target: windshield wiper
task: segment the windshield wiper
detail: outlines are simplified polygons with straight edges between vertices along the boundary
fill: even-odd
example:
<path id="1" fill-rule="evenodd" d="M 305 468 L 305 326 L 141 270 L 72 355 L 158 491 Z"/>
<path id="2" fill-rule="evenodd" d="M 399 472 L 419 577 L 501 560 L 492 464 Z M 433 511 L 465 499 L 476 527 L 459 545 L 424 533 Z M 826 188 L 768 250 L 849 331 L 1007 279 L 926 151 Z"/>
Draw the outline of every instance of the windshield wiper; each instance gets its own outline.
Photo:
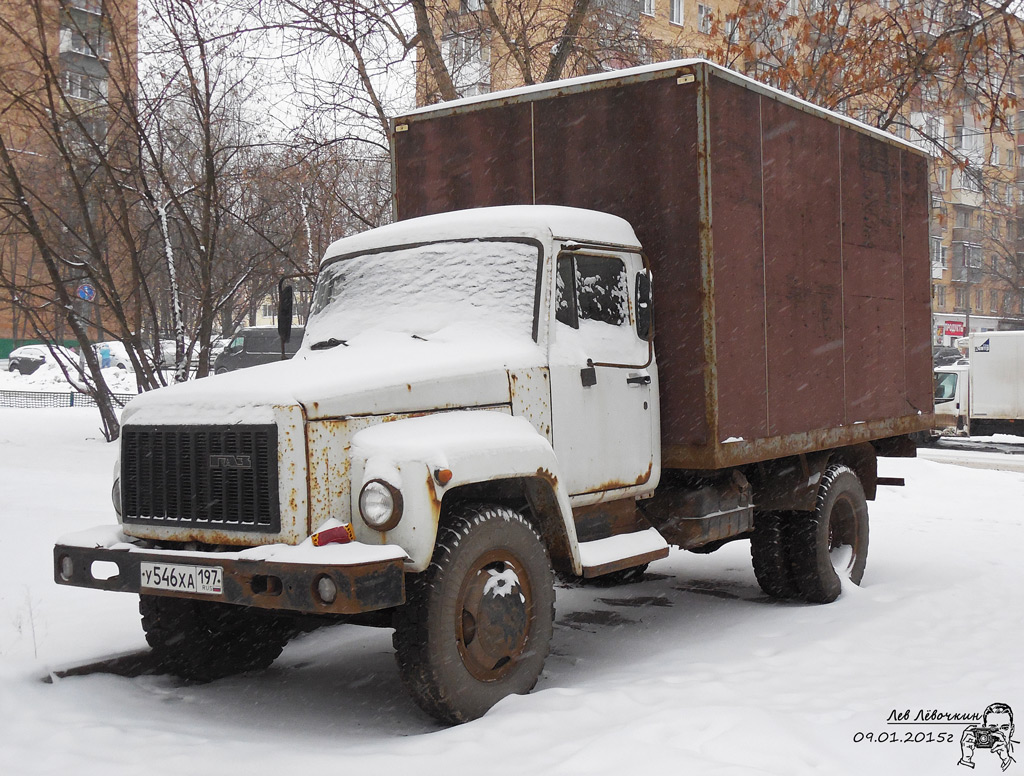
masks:
<path id="1" fill-rule="evenodd" d="M 338 339 L 333 337 L 326 340 L 315 343 L 309 348 L 312 350 L 324 350 L 333 348 L 340 345 L 348 347 L 347 341 Z"/>

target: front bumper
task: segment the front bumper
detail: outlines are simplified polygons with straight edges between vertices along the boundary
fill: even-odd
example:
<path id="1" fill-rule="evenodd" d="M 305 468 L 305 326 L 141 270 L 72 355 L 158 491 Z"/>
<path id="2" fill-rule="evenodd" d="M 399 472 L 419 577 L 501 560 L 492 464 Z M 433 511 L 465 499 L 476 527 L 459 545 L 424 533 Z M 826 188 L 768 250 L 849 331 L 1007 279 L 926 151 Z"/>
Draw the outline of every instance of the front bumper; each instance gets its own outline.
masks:
<path id="1" fill-rule="evenodd" d="M 128 543 L 118 530 L 94 530 L 62 538 L 54 547 L 54 579 L 57 584 L 115 591 L 214 601 L 269 609 L 318 614 L 354 614 L 384 609 L 402 604 L 405 600 L 403 551 L 391 546 L 372 546 L 356 543 L 313 548 L 310 542 L 297 546 L 269 545 L 236 552 L 150 550 Z M 140 566 L 142 562 L 207 567 L 221 567 L 223 571 L 222 592 L 216 595 L 144 588 L 141 582 Z M 328 605 L 317 594 L 318 582 L 323 575 L 330 576 L 337 588 L 337 597 Z M 96 561 L 116 565 L 116 574 L 108 576 L 109 565 L 95 576 L 93 565 Z"/>

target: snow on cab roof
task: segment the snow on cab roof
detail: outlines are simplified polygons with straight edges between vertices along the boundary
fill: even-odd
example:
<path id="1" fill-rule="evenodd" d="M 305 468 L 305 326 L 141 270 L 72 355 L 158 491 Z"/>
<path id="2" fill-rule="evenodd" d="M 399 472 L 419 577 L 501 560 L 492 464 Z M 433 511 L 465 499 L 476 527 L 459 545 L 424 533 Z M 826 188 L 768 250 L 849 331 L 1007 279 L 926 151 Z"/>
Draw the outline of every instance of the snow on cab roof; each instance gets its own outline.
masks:
<path id="1" fill-rule="evenodd" d="M 921 146 L 841 113 L 827 109 L 705 59 L 690 58 L 661 62 L 556 81 L 546 82 L 449 101 L 419 108 L 400 115 L 393 120 L 396 126 L 409 119 L 424 118 L 460 112 L 463 108 L 484 107 L 493 103 L 506 103 L 538 99 L 555 94 L 566 94 L 584 90 L 588 85 L 664 75 L 685 67 L 706 66 L 717 75 L 772 98 L 866 133 L 924 155 L 932 155 Z"/>
<path id="2" fill-rule="evenodd" d="M 503 237 L 531 237 L 546 240 L 551 237 L 621 246 L 639 247 L 639 242 L 630 224 L 617 216 L 585 209 L 545 205 L 513 205 L 470 209 L 420 217 L 401 221 L 338 240 L 327 249 L 323 262 L 342 256 L 393 246 L 417 244 L 442 240 Z"/>

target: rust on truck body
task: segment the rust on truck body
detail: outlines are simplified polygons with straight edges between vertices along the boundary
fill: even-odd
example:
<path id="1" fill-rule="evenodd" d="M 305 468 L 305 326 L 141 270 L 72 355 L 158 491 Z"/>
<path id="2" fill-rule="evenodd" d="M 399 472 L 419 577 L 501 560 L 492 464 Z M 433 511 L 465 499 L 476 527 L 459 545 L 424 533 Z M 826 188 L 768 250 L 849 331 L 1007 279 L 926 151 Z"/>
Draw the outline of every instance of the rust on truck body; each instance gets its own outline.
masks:
<path id="1" fill-rule="evenodd" d="M 908 144 L 704 62 L 688 62 L 634 74 L 421 112 L 398 120 L 409 130 L 394 135 L 396 216 L 402 219 L 470 206 L 502 204 L 551 204 L 587 208 L 624 217 L 634 228 L 652 264 L 664 466 L 672 468 L 714 469 L 925 430 L 931 425 L 930 290 L 927 274 L 927 155 Z M 472 149 L 432 152 L 456 134 Z M 486 154 L 471 151 L 486 143 Z"/>

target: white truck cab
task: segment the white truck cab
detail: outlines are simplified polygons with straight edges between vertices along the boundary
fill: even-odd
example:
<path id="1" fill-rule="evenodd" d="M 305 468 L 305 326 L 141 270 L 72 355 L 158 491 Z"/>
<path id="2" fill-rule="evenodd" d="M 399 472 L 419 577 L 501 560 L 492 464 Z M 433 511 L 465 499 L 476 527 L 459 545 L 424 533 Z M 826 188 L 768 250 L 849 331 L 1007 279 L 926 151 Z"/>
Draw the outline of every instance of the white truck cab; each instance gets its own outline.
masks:
<path id="1" fill-rule="evenodd" d="M 235 631 L 246 629 L 237 616 L 248 610 L 350 615 L 390 609 L 414 597 L 426 613 L 438 606 L 426 591 L 407 591 L 407 575 L 428 576 L 442 543 L 451 555 L 462 540 L 439 526 L 458 524 L 489 548 L 479 566 L 458 570 L 457 598 L 475 630 L 490 622 L 485 652 L 464 659 L 487 691 L 430 710 L 445 719 L 458 720 L 481 714 L 501 695 L 530 689 L 540 670 L 535 661 L 511 670 L 525 654 L 546 655 L 552 600 L 550 566 L 569 576 L 594 576 L 636 567 L 667 554 L 668 544 L 656 530 L 591 529 L 581 541 L 572 510 L 607 501 L 631 503 L 654 492 L 661 473 L 657 368 L 652 343 L 649 273 L 632 227 L 615 216 L 561 207 L 505 207 L 410 220 L 334 243 L 323 260 L 302 347 L 293 358 L 141 395 L 123 413 L 120 469 L 115 494 L 120 526 L 61 539 L 55 555 L 58 582 L 142 593 L 143 620 L 151 643 L 179 673 L 203 677 L 228 669 L 199 664 L 194 645 L 178 655 L 168 644 L 183 630 L 201 642 L 195 619 L 206 616 L 207 603 L 236 605 L 226 615 Z M 422 665 L 420 616 L 397 628 L 400 663 Z M 489 599 L 507 603 L 493 579 L 523 591 L 519 604 L 491 612 Z M 105 580 L 92 576 L 95 561 L 114 561 L 119 573 Z M 491 537 L 511 531 L 511 548 L 495 548 Z M 467 576 L 484 580 L 466 592 Z M 439 680 L 419 678 L 419 686 L 434 687 Z"/>

